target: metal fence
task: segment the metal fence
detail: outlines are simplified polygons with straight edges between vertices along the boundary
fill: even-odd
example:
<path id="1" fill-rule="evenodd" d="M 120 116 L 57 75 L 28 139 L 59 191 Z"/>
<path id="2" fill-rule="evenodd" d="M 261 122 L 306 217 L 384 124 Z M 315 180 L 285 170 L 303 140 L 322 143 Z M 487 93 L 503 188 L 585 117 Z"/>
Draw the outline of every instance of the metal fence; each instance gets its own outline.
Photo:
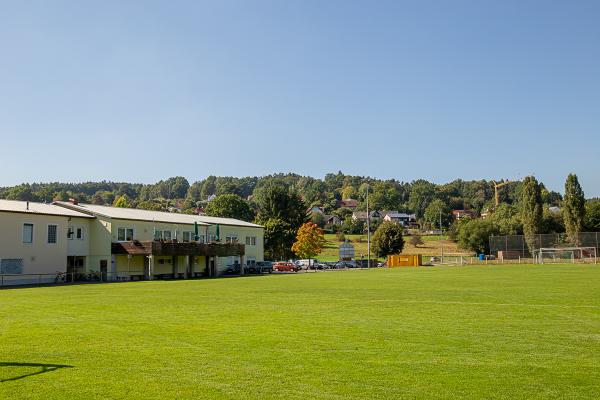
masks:
<path id="1" fill-rule="evenodd" d="M 537 234 L 532 237 L 533 246 L 530 250 L 524 235 L 491 236 L 489 240 L 491 254 L 497 255 L 501 251 L 505 258 L 515 259 L 520 257 L 523 258 L 532 258 L 531 251 L 543 248 L 578 247 L 595 247 L 598 254 L 600 239 L 600 232 L 583 232 L 578 234 L 576 238 L 572 239 L 566 233 L 548 234 Z"/>

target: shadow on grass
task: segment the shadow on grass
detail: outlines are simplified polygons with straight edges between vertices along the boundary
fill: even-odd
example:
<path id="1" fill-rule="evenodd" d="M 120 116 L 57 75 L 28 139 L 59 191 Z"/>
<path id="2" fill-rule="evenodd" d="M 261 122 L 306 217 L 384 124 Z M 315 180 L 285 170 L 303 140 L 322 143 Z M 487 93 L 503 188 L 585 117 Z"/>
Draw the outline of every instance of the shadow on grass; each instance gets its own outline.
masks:
<path id="1" fill-rule="evenodd" d="M 0 383 L 17 380 L 49 372 L 55 371 L 59 369 L 66 368 L 74 368 L 73 366 L 69 365 L 50 364 L 34 363 L 1 362 L 0 363 L 0 371 L 2 371 L 1 368 L 11 367 L 17 369 L 26 369 L 35 368 L 36 370 L 32 372 L 24 373 L 26 372 L 20 372 L 14 376 L 8 378 L 4 378 L 0 377 Z"/>

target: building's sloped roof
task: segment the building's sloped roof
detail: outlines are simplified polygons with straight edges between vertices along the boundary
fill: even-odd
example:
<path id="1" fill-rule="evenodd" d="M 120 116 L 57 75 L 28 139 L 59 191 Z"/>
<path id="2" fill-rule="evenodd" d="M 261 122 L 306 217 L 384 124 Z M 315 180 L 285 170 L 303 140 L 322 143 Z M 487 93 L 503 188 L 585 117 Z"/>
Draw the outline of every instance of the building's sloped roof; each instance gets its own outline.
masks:
<path id="1" fill-rule="evenodd" d="M 49 215 L 71 217 L 94 218 L 92 216 L 70 209 L 68 209 L 51 204 L 32 202 L 12 200 L 6 200 L 0 199 L 0 211 L 10 212 L 14 212 L 30 214 Z"/>
<path id="2" fill-rule="evenodd" d="M 95 205 L 89 204 L 73 204 L 69 202 L 54 202 L 58 205 L 82 212 L 118 219 L 123 219 L 156 222 L 187 224 L 212 225 L 216 224 L 246 227 L 261 227 L 258 225 L 235 219 L 229 218 L 222 218 L 188 214 L 174 213 L 137 209 Z"/>

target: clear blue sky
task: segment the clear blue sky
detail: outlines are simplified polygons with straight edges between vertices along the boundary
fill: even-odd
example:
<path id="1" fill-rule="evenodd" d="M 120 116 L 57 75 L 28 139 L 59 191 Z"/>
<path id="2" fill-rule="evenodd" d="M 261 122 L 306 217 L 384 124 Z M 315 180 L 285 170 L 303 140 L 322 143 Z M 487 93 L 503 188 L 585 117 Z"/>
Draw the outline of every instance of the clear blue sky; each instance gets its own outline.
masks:
<path id="1" fill-rule="evenodd" d="M 108 180 L 150 182 L 180 174 L 193 181 L 212 175 L 248 176 L 290 171 L 317 177 L 339 170 L 348 173 L 409 181 L 420 177 L 440 183 L 458 178 L 469 179 L 518 178 L 533 173 L 552 189 L 562 191 L 567 173 L 577 172 L 587 196 L 600 196 L 600 170 L 597 156 L 600 142 L 600 1 L 285 1 L 57 1 L 3 1 L 0 17 L 0 186 L 24 182 Z"/>

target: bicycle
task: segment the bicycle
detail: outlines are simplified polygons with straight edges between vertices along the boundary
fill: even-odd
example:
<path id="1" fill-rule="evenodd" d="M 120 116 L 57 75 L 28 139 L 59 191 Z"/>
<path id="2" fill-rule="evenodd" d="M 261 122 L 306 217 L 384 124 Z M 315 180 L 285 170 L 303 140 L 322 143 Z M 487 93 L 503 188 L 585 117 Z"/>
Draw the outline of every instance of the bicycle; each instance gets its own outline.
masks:
<path id="1" fill-rule="evenodd" d="M 64 283 L 66 282 L 66 278 L 67 276 L 65 272 L 57 271 L 57 274 L 54 281 L 56 283 L 62 282 Z"/>

